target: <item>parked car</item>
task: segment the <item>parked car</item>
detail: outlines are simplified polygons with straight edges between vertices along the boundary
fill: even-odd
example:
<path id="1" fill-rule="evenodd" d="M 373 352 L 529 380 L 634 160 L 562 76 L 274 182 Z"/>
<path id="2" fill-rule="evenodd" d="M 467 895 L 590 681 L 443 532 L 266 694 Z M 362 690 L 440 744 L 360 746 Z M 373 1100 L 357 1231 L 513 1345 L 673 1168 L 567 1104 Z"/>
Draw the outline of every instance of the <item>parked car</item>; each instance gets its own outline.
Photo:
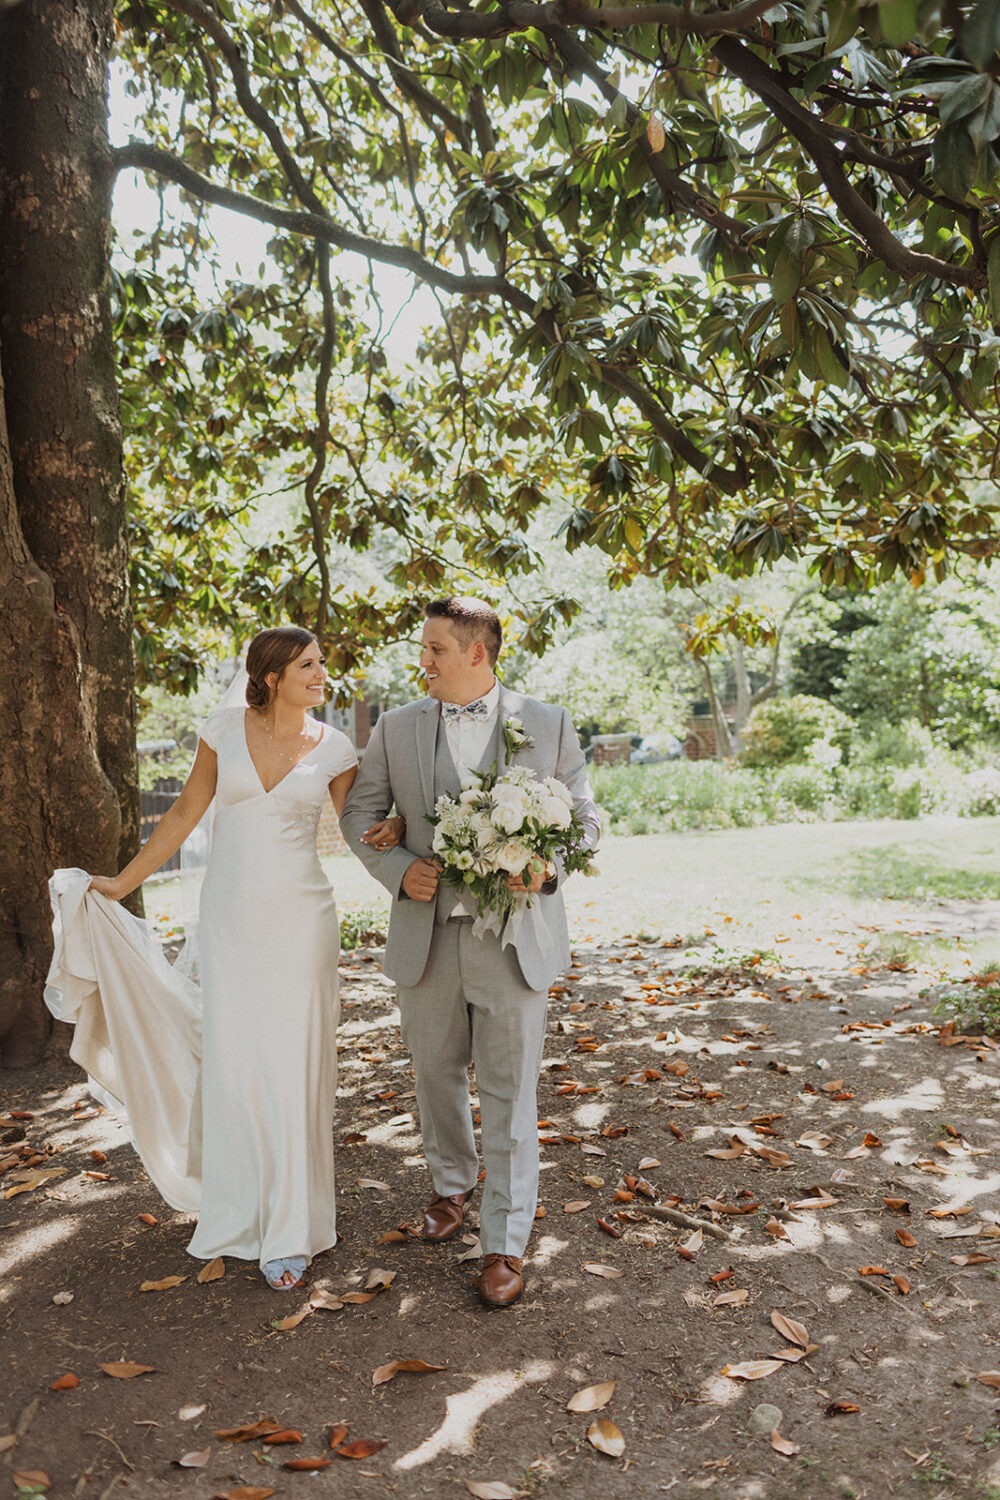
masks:
<path id="1" fill-rule="evenodd" d="M 630 763 L 642 765 L 653 764 L 681 758 L 683 751 L 682 742 L 674 735 L 666 733 L 647 736 L 633 736 Z"/>

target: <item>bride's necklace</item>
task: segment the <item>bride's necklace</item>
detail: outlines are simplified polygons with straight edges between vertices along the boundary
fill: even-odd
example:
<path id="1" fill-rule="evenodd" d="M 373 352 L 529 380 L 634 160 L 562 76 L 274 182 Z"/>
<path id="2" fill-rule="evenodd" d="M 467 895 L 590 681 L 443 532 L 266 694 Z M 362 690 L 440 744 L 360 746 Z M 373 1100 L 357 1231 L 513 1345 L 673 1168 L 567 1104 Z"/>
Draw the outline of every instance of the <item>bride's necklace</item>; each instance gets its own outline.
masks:
<path id="1" fill-rule="evenodd" d="M 291 753 L 281 745 L 266 718 L 261 715 L 259 722 L 270 747 L 270 751 L 288 764 L 297 764 L 302 757 L 304 748 L 311 748 L 315 742 L 311 736 L 307 735 L 304 722 L 296 737 L 298 747 L 295 752 Z"/>

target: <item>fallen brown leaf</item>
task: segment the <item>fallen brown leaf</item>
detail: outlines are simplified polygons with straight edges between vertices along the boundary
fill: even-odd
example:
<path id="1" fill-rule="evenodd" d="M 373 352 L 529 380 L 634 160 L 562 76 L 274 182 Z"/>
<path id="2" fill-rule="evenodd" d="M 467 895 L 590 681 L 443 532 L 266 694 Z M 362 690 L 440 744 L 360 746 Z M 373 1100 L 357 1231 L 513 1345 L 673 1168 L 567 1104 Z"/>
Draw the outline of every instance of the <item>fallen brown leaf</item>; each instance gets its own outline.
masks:
<path id="1" fill-rule="evenodd" d="M 387 1446 L 388 1440 L 359 1439 L 354 1441 L 340 1445 L 336 1448 L 337 1457 L 350 1460 L 361 1460 L 369 1457 Z"/>
<path id="2" fill-rule="evenodd" d="M 501 1481 L 475 1481 L 464 1479 L 463 1483 L 468 1492 L 478 1500 L 515 1500 L 523 1492 L 517 1491 Z"/>
<path id="3" fill-rule="evenodd" d="M 915 1247 L 917 1242 L 915 1237 L 910 1231 L 903 1229 L 896 1229 L 895 1235 L 899 1243 L 906 1248 L 911 1248 Z"/>
<path id="4" fill-rule="evenodd" d="M 174 1275 L 155 1281 L 146 1281 L 141 1284 L 139 1289 L 141 1293 L 156 1292 L 172 1289 L 189 1279 L 183 1275 Z"/>
<path id="5" fill-rule="evenodd" d="M 313 1311 L 313 1304 L 309 1302 L 297 1312 L 279 1320 L 272 1320 L 270 1327 L 277 1331 L 291 1331 L 300 1325 Z"/>
<path id="6" fill-rule="evenodd" d="M 571 1397 L 566 1407 L 566 1411 L 581 1413 L 596 1411 L 602 1409 L 610 1401 L 615 1389 L 616 1380 L 609 1380 L 579 1390 Z"/>
<path id="7" fill-rule="evenodd" d="M 898 1274 L 893 1276 L 893 1281 L 901 1295 L 908 1295 L 911 1289 L 911 1284 L 906 1276 Z"/>
<path id="8" fill-rule="evenodd" d="M 803 1324 L 787 1317 L 779 1311 L 772 1311 L 770 1318 L 772 1326 L 788 1340 L 803 1349 L 807 1348 L 809 1344 L 808 1332 Z"/>
<path id="9" fill-rule="evenodd" d="M 833 1416 L 843 1414 L 852 1414 L 860 1412 L 860 1405 L 846 1400 L 833 1400 L 824 1409 L 824 1414 L 828 1416 Z"/>
<path id="10" fill-rule="evenodd" d="M 379 1295 L 377 1291 L 358 1292 L 356 1291 L 349 1291 L 344 1293 L 340 1294 L 340 1300 L 343 1304 L 356 1305 L 364 1305 L 373 1300 Z"/>
<path id="11" fill-rule="evenodd" d="M 345 1306 L 344 1302 L 341 1298 L 326 1290 L 319 1290 L 310 1297 L 310 1307 L 315 1310 L 322 1310 L 339 1311 Z"/>
<path id="12" fill-rule="evenodd" d="M 138 1216 L 140 1221 L 150 1227 L 154 1227 L 158 1225 L 158 1219 L 152 1213 L 143 1213 Z"/>
<path id="13" fill-rule="evenodd" d="M 799 1445 L 781 1436 L 780 1431 L 776 1428 L 770 1432 L 770 1442 L 773 1449 L 782 1456 L 794 1456 L 801 1451 Z"/>
<path id="14" fill-rule="evenodd" d="M 974 1378 L 979 1382 L 993 1388 L 1000 1390 L 1000 1371 L 985 1371 L 977 1374 Z"/>
<path id="15" fill-rule="evenodd" d="M 614 1422 L 607 1418 L 597 1418 L 587 1430 L 587 1439 L 598 1451 L 615 1458 L 619 1457 L 624 1453 L 625 1447 L 624 1436 Z"/>
<path id="16" fill-rule="evenodd" d="M 11 1476 L 14 1483 L 20 1490 L 35 1493 L 48 1488 L 52 1482 L 49 1476 L 43 1471 L 30 1471 L 14 1471 Z"/>
<path id="17" fill-rule="evenodd" d="M 196 1279 L 199 1284 L 208 1284 L 222 1278 L 225 1273 L 225 1265 L 223 1257 L 217 1257 L 201 1268 L 197 1275 Z"/>
<path id="18" fill-rule="evenodd" d="M 377 1386 L 393 1379 L 399 1372 L 414 1373 L 430 1373 L 446 1370 L 446 1366 L 433 1364 L 417 1359 L 408 1359 L 404 1360 L 395 1360 L 388 1364 L 378 1367 L 372 1374 L 372 1385 Z"/>
<path id="19" fill-rule="evenodd" d="M 926 1210 L 924 1215 L 937 1219 L 959 1217 L 969 1214 L 971 1210 L 971 1205 L 944 1205 Z"/>
<path id="20" fill-rule="evenodd" d="M 202 1468 L 208 1464 L 212 1456 L 212 1448 L 206 1448 L 202 1450 L 190 1452 L 177 1459 L 171 1461 L 173 1467 L 186 1468 Z"/>
<path id="21" fill-rule="evenodd" d="M 971 1266 L 995 1262 L 997 1257 L 980 1253 L 972 1253 L 949 1257 L 949 1263 L 962 1267 Z"/>
<path id="22" fill-rule="evenodd" d="M 292 1471 L 315 1472 L 326 1468 L 332 1465 L 334 1459 L 326 1457 L 297 1457 L 283 1462 L 281 1468 Z"/>
<path id="23" fill-rule="evenodd" d="M 780 1221 L 773 1217 L 767 1221 L 764 1227 L 766 1232 L 776 1239 L 789 1240 L 790 1237 Z"/>
<path id="24" fill-rule="evenodd" d="M 587 1262 L 582 1265 L 583 1272 L 607 1279 L 621 1279 L 625 1274 L 623 1270 L 599 1263 Z"/>
<path id="25" fill-rule="evenodd" d="M 264 1446 L 293 1445 L 302 1442 L 303 1438 L 301 1431 L 289 1428 L 284 1428 L 263 1436 Z"/>
<path id="26" fill-rule="evenodd" d="M 53 1391 L 59 1391 L 77 1388 L 80 1384 L 80 1379 L 74 1372 L 67 1372 L 51 1383 L 49 1389 Z"/>
<path id="27" fill-rule="evenodd" d="M 720 1373 L 732 1379 L 755 1380 L 762 1379 L 785 1367 L 783 1360 L 772 1358 L 745 1362 L 724 1366 Z"/>
<path id="28" fill-rule="evenodd" d="M 7 1452 L 15 1446 L 18 1440 L 16 1432 L 0 1436 L 0 1453 Z"/>
<path id="29" fill-rule="evenodd" d="M 215 1492 L 211 1500 L 269 1500 L 277 1491 L 272 1487 L 250 1486 L 240 1486 L 234 1489 Z"/>
<path id="30" fill-rule="evenodd" d="M 344 1422 L 339 1422 L 330 1426 L 327 1433 L 328 1447 L 332 1449 L 336 1449 L 345 1441 L 347 1433 L 349 1429 L 349 1424 Z"/>
<path id="31" fill-rule="evenodd" d="M 397 1275 L 396 1271 L 376 1267 L 371 1270 L 365 1282 L 365 1291 L 376 1291 L 389 1288 Z"/>
<path id="32" fill-rule="evenodd" d="M 262 1438 L 281 1429 L 281 1424 L 269 1417 L 262 1417 L 256 1422 L 227 1429 L 215 1430 L 213 1435 L 220 1440 L 235 1443 L 242 1443 Z"/>
<path id="33" fill-rule="evenodd" d="M 131 1379 L 147 1373 L 154 1373 L 157 1368 L 130 1361 L 117 1361 L 99 1364 L 99 1368 L 108 1375 L 116 1379 Z"/>
<path id="34" fill-rule="evenodd" d="M 840 1200 L 830 1195 L 817 1195 L 812 1197 L 790 1203 L 789 1207 L 793 1210 L 802 1211 L 825 1209 L 836 1205 Z"/>
<path id="35" fill-rule="evenodd" d="M 749 1297 L 749 1291 L 745 1289 L 735 1289 L 722 1293 L 714 1299 L 713 1307 L 729 1306 L 740 1306 L 745 1304 Z"/>
<path id="36" fill-rule="evenodd" d="M 563 1204 L 563 1213 L 572 1214 L 582 1212 L 591 1206 L 591 1200 L 573 1200 Z"/>

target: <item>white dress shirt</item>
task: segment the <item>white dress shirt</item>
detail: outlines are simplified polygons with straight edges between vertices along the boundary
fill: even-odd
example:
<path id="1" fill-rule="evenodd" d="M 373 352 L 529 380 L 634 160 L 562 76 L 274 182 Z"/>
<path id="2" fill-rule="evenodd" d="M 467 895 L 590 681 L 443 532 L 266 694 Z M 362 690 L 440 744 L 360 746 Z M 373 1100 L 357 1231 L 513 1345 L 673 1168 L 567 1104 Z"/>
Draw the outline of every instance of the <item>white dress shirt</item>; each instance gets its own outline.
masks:
<path id="1" fill-rule="evenodd" d="M 500 686 L 498 680 L 494 679 L 493 687 L 481 697 L 487 708 L 487 715 L 479 718 L 461 717 L 444 721 L 448 747 L 460 779 L 464 779 L 469 772 L 478 770 L 494 734 L 497 713 L 499 708 Z"/>

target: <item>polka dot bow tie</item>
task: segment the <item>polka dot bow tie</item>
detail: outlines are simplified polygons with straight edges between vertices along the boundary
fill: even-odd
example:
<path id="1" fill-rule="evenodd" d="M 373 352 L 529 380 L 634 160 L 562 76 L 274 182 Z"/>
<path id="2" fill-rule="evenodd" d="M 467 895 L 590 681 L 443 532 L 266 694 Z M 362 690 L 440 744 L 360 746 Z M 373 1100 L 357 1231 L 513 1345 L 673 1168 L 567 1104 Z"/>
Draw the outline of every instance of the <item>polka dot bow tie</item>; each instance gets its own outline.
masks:
<path id="1" fill-rule="evenodd" d="M 485 700 L 481 699 L 470 703 L 465 706 L 447 703 L 442 705 L 442 715 L 446 722 L 454 722 L 466 718 L 474 720 L 485 720 L 489 714 L 489 709 Z"/>

